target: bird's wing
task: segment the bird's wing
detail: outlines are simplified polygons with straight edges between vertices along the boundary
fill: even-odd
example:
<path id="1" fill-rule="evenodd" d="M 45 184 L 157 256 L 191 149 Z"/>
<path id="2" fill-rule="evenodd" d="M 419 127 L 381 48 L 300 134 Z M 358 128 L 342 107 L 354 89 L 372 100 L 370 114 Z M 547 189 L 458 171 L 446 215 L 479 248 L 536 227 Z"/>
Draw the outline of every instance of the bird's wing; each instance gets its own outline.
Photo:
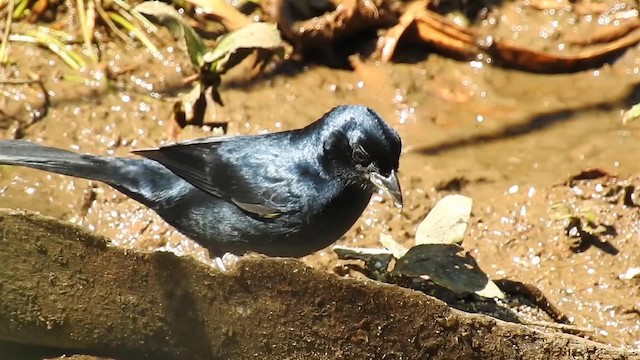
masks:
<path id="1" fill-rule="evenodd" d="M 295 178 L 291 165 L 285 159 L 288 154 L 272 142 L 266 142 L 256 137 L 227 137 L 196 140 L 158 148 L 133 151 L 137 154 L 159 162 L 174 173 L 198 188 L 210 194 L 224 199 L 233 203 L 243 210 L 265 218 L 274 218 L 284 213 L 296 210 L 300 194 L 294 183 Z"/>

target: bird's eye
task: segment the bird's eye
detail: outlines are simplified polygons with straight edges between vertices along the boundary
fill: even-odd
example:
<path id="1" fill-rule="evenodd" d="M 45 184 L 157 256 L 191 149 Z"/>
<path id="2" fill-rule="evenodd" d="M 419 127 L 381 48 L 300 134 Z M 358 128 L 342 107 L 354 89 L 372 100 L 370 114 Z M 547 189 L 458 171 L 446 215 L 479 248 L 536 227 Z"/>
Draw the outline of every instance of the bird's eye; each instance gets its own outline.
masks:
<path id="1" fill-rule="evenodd" d="M 353 154 L 353 159 L 358 163 L 362 165 L 367 165 L 371 162 L 369 154 L 360 146 L 359 146 L 354 149 Z"/>

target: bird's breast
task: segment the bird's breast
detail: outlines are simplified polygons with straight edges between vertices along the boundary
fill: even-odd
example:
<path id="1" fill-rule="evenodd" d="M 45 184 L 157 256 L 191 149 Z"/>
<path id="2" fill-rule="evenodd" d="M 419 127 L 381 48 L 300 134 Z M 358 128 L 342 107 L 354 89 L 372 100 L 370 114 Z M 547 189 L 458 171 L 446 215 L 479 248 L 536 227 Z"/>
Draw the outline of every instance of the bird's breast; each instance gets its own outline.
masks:
<path id="1" fill-rule="evenodd" d="M 317 239 L 318 243 L 322 243 L 321 247 L 325 247 L 337 240 L 349 230 L 361 215 L 369 202 L 372 194 L 371 191 L 361 189 L 360 187 L 348 187 L 334 197 L 323 206 L 320 211 L 310 216 L 303 227 L 308 226 L 308 237 Z"/>

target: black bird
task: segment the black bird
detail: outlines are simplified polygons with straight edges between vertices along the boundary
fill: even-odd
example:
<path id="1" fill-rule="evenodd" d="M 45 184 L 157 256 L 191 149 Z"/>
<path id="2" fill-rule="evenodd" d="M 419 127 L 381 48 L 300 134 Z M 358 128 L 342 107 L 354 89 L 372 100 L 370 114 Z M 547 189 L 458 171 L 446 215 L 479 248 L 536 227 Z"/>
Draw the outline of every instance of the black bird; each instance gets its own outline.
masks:
<path id="1" fill-rule="evenodd" d="M 153 210 L 179 231 L 218 255 L 228 252 L 239 255 L 251 251 L 273 256 L 300 257 L 326 247 L 341 237 L 360 216 L 376 188 L 386 191 L 398 206 L 402 206 L 402 197 L 397 175 L 401 145 L 400 137 L 376 112 L 366 107 L 345 105 L 334 108 L 317 121 L 301 129 L 254 136 L 212 137 L 192 140 L 158 148 L 133 151 L 144 158 L 107 157 L 76 153 L 17 140 L 0 140 L 0 164 L 17 165 L 103 182 Z"/>

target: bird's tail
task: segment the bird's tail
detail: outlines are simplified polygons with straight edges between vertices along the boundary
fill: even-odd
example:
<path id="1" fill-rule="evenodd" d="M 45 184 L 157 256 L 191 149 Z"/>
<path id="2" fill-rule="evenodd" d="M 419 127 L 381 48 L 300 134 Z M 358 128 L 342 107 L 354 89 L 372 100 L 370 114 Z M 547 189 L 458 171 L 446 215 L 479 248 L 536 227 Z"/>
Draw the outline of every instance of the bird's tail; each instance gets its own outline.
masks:
<path id="1" fill-rule="evenodd" d="M 43 146 L 24 141 L 10 140 L 0 140 L 0 164 L 23 166 L 52 172 L 65 175 L 101 181 L 109 183 L 113 175 L 111 166 L 100 157 L 89 155 L 84 155 L 60 149 Z"/>
<path id="2" fill-rule="evenodd" d="M 106 157 L 77 153 L 18 140 L 0 140 L 0 165 L 6 165 L 23 166 L 65 175 L 104 182 L 136 200 L 152 208 L 156 207 L 158 199 L 153 193 L 160 188 L 169 188 L 176 177 L 160 165 L 150 160 Z"/>

